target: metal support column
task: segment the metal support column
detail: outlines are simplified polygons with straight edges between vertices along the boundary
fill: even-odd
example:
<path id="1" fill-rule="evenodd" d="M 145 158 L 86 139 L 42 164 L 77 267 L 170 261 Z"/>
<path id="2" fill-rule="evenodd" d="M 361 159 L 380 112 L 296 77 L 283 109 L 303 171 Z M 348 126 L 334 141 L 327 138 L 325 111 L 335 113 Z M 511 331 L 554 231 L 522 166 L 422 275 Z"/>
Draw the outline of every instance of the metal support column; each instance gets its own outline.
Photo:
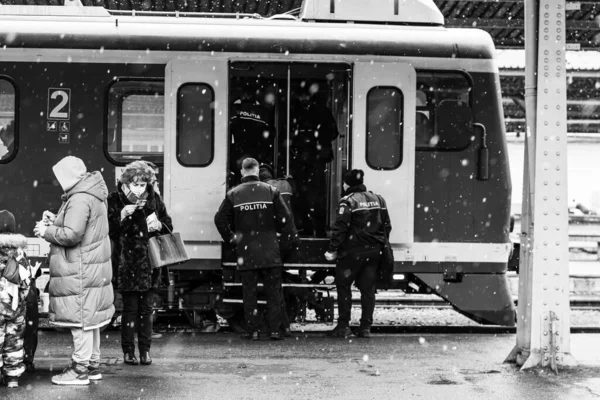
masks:
<path id="1" fill-rule="evenodd" d="M 576 362 L 570 353 L 569 260 L 568 237 L 567 162 L 566 66 L 566 47 L 565 0 L 526 0 L 525 7 L 526 62 L 526 100 L 527 132 L 525 142 L 525 157 L 521 245 L 521 261 L 519 281 L 519 297 L 517 331 L 517 344 L 505 361 L 518 363 L 524 369 L 548 366 L 557 372 L 558 366 L 575 366 Z"/>

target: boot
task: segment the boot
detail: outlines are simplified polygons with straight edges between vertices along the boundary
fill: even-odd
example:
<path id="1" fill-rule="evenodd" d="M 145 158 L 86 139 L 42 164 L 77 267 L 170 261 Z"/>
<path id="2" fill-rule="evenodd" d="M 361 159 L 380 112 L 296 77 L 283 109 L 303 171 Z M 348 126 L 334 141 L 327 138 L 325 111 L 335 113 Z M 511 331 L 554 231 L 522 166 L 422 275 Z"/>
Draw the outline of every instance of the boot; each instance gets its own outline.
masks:
<path id="1" fill-rule="evenodd" d="M 144 352 L 140 352 L 140 364 L 143 365 L 148 365 L 152 364 L 152 360 L 150 356 L 149 351 L 142 351 Z"/>
<path id="2" fill-rule="evenodd" d="M 330 337 L 339 338 L 347 338 L 353 335 L 352 330 L 348 327 L 342 327 L 338 325 L 332 330 L 326 334 Z"/>
<path id="3" fill-rule="evenodd" d="M 138 365 L 138 360 L 135 355 L 133 351 L 129 352 L 124 353 L 124 363 L 130 365 Z"/>

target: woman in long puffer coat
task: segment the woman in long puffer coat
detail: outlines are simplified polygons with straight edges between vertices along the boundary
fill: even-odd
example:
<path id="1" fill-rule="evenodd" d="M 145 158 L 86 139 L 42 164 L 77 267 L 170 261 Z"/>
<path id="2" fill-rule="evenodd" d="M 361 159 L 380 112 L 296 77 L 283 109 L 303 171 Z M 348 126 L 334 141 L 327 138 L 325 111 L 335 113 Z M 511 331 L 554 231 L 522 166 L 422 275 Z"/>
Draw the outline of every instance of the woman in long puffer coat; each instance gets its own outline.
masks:
<path id="1" fill-rule="evenodd" d="M 151 364 L 150 349 L 151 345 L 153 301 L 155 289 L 162 285 L 168 285 L 168 273 L 165 268 L 152 269 L 148 255 L 148 242 L 151 237 L 172 232 L 172 223 L 161 197 L 155 193 L 151 183 L 155 173 L 144 161 L 136 161 L 127 165 L 119 181 L 117 190 L 108 196 L 108 211 L 110 230 L 110 237 L 113 244 L 112 256 L 116 287 L 123 297 L 122 334 L 121 338 L 125 364 L 134 365 L 139 364 L 135 354 L 134 336 L 137 331 L 140 362 L 143 366 Z"/>
<path id="2" fill-rule="evenodd" d="M 91 380 L 98 380 L 102 378 L 98 368 L 100 359 L 100 328 L 109 323 L 114 313 L 111 264 L 106 199 L 109 191 L 99 171 L 88 173 L 82 160 L 72 156 L 64 158 L 53 167 L 54 173 L 64 192 L 62 206 L 56 215 L 48 211 L 44 212 L 45 221 L 39 221 L 34 231 L 37 236 L 42 237 L 51 244 L 49 259 L 50 278 L 49 283 L 50 304 L 49 315 L 51 323 L 71 329 L 74 344 L 73 363 L 63 373 L 53 377 L 51 382 L 61 385 L 86 385 Z"/>

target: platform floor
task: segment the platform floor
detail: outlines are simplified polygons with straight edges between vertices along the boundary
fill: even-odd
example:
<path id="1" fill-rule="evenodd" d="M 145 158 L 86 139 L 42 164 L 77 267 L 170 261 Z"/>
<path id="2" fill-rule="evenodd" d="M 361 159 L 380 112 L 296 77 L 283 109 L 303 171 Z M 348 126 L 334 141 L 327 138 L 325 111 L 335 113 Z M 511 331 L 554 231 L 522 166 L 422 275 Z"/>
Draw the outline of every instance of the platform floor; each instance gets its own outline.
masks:
<path id="1" fill-rule="evenodd" d="M 600 335 L 571 335 L 572 353 L 580 363 L 579 367 L 555 375 L 547 372 L 521 372 L 515 366 L 502 363 L 515 343 L 515 335 L 375 335 L 370 339 L 332 339 L 320 334 L 298 334 L 281 342 L 249 342 L 232 333 L 204 334 L 169 334 L 153 343 L 154 364 L 150 366 L 128 366 L 121 363 L 120 332 L 105 332 L 102 337 L 103 380 L 86 387 L 58 387 L 50 384 L 50 377 L 66 365 L 72 350 L 71 334 L 45 331 L 41 334 L 36 363 L 38 372 L 24 375 L 19 389 L 0 388 L 0 397 L 8 399 L 220 399 L 460 399 L 537 399 L 552 400 L 600 398 Z"/>

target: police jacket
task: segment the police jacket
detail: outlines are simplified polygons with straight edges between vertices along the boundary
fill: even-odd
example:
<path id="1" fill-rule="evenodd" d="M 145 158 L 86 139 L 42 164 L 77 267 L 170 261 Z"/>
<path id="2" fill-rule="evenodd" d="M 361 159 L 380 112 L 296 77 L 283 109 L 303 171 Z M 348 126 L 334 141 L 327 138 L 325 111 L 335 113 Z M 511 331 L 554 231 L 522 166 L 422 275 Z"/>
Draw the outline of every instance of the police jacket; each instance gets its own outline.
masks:
<path id="1" fill-rule="evenodd" d="M 260 182 L 257 176 L 242 177 L 242 183 L 229 191 L 215 216 L 215 224 L 224 241 L 232 244 L 236 250 L 238 270 L 248 270 L 277 267 L 281 267 L 281 258 L 279 245 L 278 232 L 282 234 L 282 241 L 290 240 L 295 234 L 291 215 L 278 190 L 274 187 L 264 182 Z"/>
<path id="2" fill-rule="evenodd" d="M 291 140 L 292 157 L 299 162 L 308 163 L 312 163 L 317 161 L 324 162 L 329 162 L 334 158 L 332 141 L 336 139 L 339 134 L 336 122 L 330 109 L 325 105 L 312 101 L 307 109 L 298 105 L 293 108 Z"/>
<path id="3" fill-rule="evenodd" d="M 291 199 L 293 195 L 293 188 L 289 181 L 285 178 L 280 178 L 276 179 L 274 178 L 265 180 L 265 182 L 277 188 L 286 205 L 293 215 L 293 212 L 291 206 Z"/>
<path id="4" fill-rule="evenodd" d="M 257 102 L 239 100 L 234 103 L 232 115 L 230 122 L 230 128 L 233 138 L 233 142 L 232 146 L 236 157 L 244 155 L 255 158 L 264 163 L 271 164 L 273 160 L 273 149 L 275 134 L 274 130 L 268 121 L 268 117 L 269 111 Z"/>
<path id="5" fill-rule="evenodd" d="M 332 231 L 332 237 L 327 252 L 338 252 L 338 258 L 342 258 L 348 255 L 361 253 L 381 249 L 385 241 L 385 234 L 389 235 L 392 228 L 385 200 L 380 196 L 368 191 L 364 185 L 358 185 L 348 189 L 349 194 L 341 199 L 338 208 L 337 218 Z"/>

